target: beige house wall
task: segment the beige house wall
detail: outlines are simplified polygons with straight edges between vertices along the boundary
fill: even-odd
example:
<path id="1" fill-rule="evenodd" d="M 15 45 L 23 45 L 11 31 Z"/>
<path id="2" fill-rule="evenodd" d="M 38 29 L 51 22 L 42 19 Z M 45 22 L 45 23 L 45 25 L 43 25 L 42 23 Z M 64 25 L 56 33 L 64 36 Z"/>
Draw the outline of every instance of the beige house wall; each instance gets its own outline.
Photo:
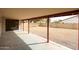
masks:
<path id="1" fill-rule="evenodd" d="M 2 16 L 0 11 L 0 36 L 1 38 L 2 30 Z"/>
<path id="2" fill-rule="evenodd" d="M 5 18 L 3 18 L 1 12 L 0 13 L 0 37 L 1 37 L 3 32 L 5 32 Z"/>
<path id="3" fill-rule="evenodd" d="M 19 30 L 24 31 L 28 31 L 28 23 L 26 22 L 23 23 L 20 19 L 19 21 Z"/>
<path id="4" fill-rule="evenodd" d="M 23 23 L 20 19 L 19 21 L 19 30 L 22 31 L 23 31 Z"/>
<path id="5" fill-rule="evenodd" d="M 2 19 L 0 17 L 0 36 L 1 38 L 2 28 Z"/>

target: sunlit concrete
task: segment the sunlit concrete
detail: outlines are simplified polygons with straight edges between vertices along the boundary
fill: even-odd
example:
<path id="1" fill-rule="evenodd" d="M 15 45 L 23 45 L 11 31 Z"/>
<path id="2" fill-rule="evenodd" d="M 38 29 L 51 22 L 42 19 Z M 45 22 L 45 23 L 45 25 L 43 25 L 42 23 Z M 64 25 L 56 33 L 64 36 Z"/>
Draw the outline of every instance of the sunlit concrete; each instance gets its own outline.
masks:
<path id="1" fill-rule="evenodd" d="M 48 43 L 46 43 L 46 39 L 41 37 L 34 34 L 27 34 L 27 32 L 19 31 L 13 31 L 16 35 L 22 39 L 32 50 L 71 50 L 71 49 L 56 43 L 51 41 Z"/>
<path id="2" fill-rule="evenodd" d="M 10 31 L 3 33 L 2 39 L 1 37 L 0 40 L 0 50 L 73 50 L 71 49 L 66 47 L 51 41 L 48 43 L 47 44 L 46 39 L 41 37 L 34 34 L 27 34 L 27 32 L 20 31 L 16 30 L 17 31 Z"/>

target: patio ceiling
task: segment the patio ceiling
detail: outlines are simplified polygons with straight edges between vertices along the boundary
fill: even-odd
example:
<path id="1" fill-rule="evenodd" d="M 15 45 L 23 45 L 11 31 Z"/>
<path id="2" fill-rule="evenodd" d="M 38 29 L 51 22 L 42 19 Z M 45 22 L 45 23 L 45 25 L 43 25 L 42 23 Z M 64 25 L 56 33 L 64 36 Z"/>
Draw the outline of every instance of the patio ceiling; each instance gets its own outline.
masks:
<path id="1" fill-rule="evenodd" d="M 5 18 L 17 19 L 21 20 L 22 19 L 26 19 L 30 18 L 43 16 L 53 14 L 61 13 L 69 11 L 77 10 L 79 8 L 1 8 L 0 10 L 2 14 L 2 16 L 7 17 Z"/>

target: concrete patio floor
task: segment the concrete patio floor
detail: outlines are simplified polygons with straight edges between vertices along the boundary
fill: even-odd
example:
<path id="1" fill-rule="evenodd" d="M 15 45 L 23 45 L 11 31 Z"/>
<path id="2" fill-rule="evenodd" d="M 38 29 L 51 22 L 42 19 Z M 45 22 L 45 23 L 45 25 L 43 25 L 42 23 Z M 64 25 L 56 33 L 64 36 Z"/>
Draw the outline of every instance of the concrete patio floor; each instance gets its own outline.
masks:
<path id="1" fill-rule="evenodd" d="M 27 34 L 27 32 L 20 31 L 16 30 L 17 31 L 13 31 L 5 32 L 0 40 L 0 50 L 73 50 L 64 46 L 51 41 L 48 43 L 46 43 L 46 39 L 34 34 Z"/>

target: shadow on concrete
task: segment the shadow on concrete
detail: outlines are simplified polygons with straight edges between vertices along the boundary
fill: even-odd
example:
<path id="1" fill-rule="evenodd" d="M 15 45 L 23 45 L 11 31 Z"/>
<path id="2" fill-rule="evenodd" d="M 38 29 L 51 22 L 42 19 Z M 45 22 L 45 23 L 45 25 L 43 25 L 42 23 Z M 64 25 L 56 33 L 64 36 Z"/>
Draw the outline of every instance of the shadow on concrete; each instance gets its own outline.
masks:
<path id="1" fill-rule="evenodd" d="M 8 32 L 3 33 L 3 35 L 1 39 L 0 40 L 0 50 L 33 50 L 26 44 L 28 43 L 26 43 L 19 37 L 13 32 L 12 31 L 8 31 Z"/>
<path id="2" fill-rule="evenodd" d="M 48 43 L 46 42 L 41 42 L 37 43 L 33 43 L 27 45 L 32 45 L 43 44 Z"/>

